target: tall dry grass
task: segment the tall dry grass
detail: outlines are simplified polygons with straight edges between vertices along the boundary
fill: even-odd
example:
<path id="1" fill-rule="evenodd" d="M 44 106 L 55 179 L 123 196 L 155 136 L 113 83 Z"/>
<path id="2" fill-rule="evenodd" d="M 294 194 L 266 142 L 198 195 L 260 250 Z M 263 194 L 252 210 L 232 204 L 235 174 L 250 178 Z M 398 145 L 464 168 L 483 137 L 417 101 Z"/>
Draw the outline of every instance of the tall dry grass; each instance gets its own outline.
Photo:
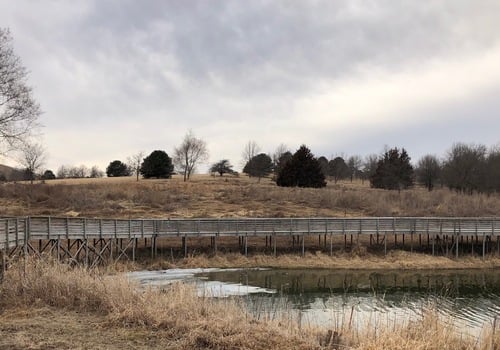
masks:
<path id="1" fill-rule="evenodd" d="M 85 179 L 89 181 L 70 180 L 50 182 L 32 185 L 21 183 L 0 184 L 0 215 L 76 215 L 93 217 L 286 217 L 331 216 L 496 216 L 500 211 L 500 195 L 491 195 L 475 194 L 471 196 L 457 193 L 444 189 L 437 189 L 431 192 L 418 188 L 398 192 L 372 189 L 366 184 L 345 182 L 336 184 L 330 183 L 324 189 L 282 188 L 277 186 L 267 178 L 259 182 L 245 177 L 233 178 L 208 177 L 199 175 L 188 182 L 184 182 L 177 178 L 166 180 L 142 180 L 137 182 L 133 179 Z"/>
<path id="2" fill-rule="evenodd" d="M 138 288 L 121 275 L 109 275 L 101 271 L 70 267 L 56 262 L 32 261 L 26 265 L 18 264 L 7 271 L 4 282 L 0 286 L 0 310 L 7 308 L 42 308 L 48 306 L 85 313 L 91 312 L 105 315 L 108 324 L 126 326 L 132 331 L 136 328 L 155 330 L 162 330 L 170 342 L 172 349 L 367 349 L 437 349 L 490 350 L 500 348 L 500 334 L 485 331 L 481 338 L 475 339 L 457 334 L 452 323 L 443 321 L 436 310 L 427 311 L 420 319 L 383 325 L 371 323 L 360 329 L 345 324 L 327 331 L 300 327 L 300 321 L 292 319 L 259 320 L 249 314 L 241 304 L 231 299 L 218 300 L 198 297 L 192 287 L 182 284 L 174 284 L 168 291 L 160 292 L 152 289 L 142 290 Z"/>
<path id="3" fill-rule="evenodd" d="M 257 321 L 236 302 L 230 299 L 218 300 L 206 298 L 198 298 L 193 287 L 182 284 L 174 284 L 167 292 L 160 292 L 150 289 L 142 290 L 130 282 L 122 275 L 103 275 L 97 271 L 91 271 L 81 268 L 74 268 L 54 262 L 33 261 L 25 266 L 17 265 L 8 270 L 3 283 L 0 287 L 0 308 L 6 308 L 31 306 L 36 307 L 50 306 L 83 312 L 95 312 L 105 314 L 110 323 L 132 327 L 146 327 L 153 330 L 160 329 L 166 332 L 175 349 L 308 349 L 319 348 L 313 334 L 304 333 L 289 324 L 285 326 L 277 322 L 267 322 Z"/>

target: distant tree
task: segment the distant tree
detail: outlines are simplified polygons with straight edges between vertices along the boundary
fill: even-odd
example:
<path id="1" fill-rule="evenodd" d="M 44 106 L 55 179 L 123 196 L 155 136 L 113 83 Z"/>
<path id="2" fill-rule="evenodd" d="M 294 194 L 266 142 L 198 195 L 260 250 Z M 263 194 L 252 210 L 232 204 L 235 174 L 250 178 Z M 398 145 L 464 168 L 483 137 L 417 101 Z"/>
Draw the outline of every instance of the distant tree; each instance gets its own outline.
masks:
<path id="1" fill-rule="evenodd" d="M 184 182 L 188 180 L 198 164 L 207 160 L 208 156 L 208 150 L 205 141 L 195 137 L 191 130 L 185 136 L 181 145 L 174 150 L 173 162 L 183 175 Z"/>
<path id="2" fill-rule="evenodd" d="M 317 159 L 320 165 L 320 167 L 325 177 L 325 179 L 328 175 L 329 171 L 329 167 L 328 163 L 329 163 L 328 159 L 324 156 L 322 156 Z"/>
<path id="3" fill-rule="evenodd" d="M 405 189 L 413 185 L 413 168 L 410 162 L 410 158 L 404 148 L 400 151 L 396 147 L 385 152 L 382 158 L 379 159 L 375 173 L 370 179 L 371 187 L 393 190 L 398 190 Z"/>
<path id="4" fill-rule="evenodd" d="M 278 145 L 275 151 L 272 155 L 273 166 L 276 167 L 281 156 L 289 151 L 288 147 L 284 144 L 282 143 Z"/>
<path id="5" fill-rule="evenodd" d="M 496 192 L 500 192 L 500 146 L 495 147 L 491 148 L 486 159 L 486 163 L 485 168 L 486 178 L 484 184 L 485 191 L 489 193 Z"/>
<path id="6" fill-rule="evenodd" d="M 278 186 L 291 187 L 311 187 L 316 188 L 325 187 L 326 185 L 325 177 L 321 169 L 320 164 L 308 148 L 303 144 L 293 155 L 291 159 L 285 165 L 278 175 L 277 180 Z"/>
<path id="7" fill-rule="evenodd" d="M 270 156 L 264 153 L 260 153 L 249 160 L 242 171 L 247 174 L 251 177 L 258 177 L 259 182 L 261 178 L 266 176 L 272 173 L 273 167 L 272 160 Z"/>
<path id="8" fill-rule="evenodd" d="M 353 181 L 354 178 L 359 176 L 361 171 L 362 163 L 363 163 L 361 157 L 357 155 L 353 155 L 348 158 L 346 164 L 349 170 L 349 174 L 350 182 L 354 182 Z"/>
<path id="9" fill-rule="evenodd" d="M 25 143 L 30 133 L 36 126 L 37 119 L 42 114 L 39 106 L 32 96 L 32 89 L 27 84 L 27 78 L 28 72 L 22 64 L 21 60 L 14 52 L 10 31 L 7 29 L 0 28 L 0 146 L 19 146 L 19 144 Z M 32 172 L 33 168 L 28 170 Z"/>
<path id="10" fill-rule="evenodd" d="M 101 170 L 100 170 L 98 166 L 94 165 L 90 170 L 89 178 L 102 178 L 104 176 L 104 172 Z"/>
<path id="11" fill-rule="evenodd" d="M 244 149 L 242 153 L 243 165 L 246 165 L 253 158 L 260 153 L 261 148 L 260 147 L 256 142 L 251 140 L 252 141 L 249 141 L 245 144 Z"/>
<path id="12" fill-rule="evenodd" d="M 486 171 L 486 162 L 487 150 L 485 146 L 472 144 L 457 143 L 453 145 L 446 158 L 443 165 L 443 181 L 446 186 L 459 192 L 471 194 L 475 191 L 482 191 L 485 179 Z"/>
<path id="13" fill-rule="evenodd" d="M 35 178 L 36 172 L 43 166 L 45 162 L 46 154 L 44 147 L 38 143 L 26 142 L 21 145 L 20 152 L 19 161 L 25 169 L 26 176 L 27 176 L 26 180 L 30 180 L 31 184 Z"/>
<path id="14" fill-rule="evenodd" d="M 329 161 L 328 166 L 328 175 L 333 178 L 335 184 L 339 180 L 347 178 L 349 175 L 349 169 L 347 165 L 342 157 L 335 157 L 334 159 Z"/>
<path id="15" fill-rule="evenodd" d="M 57 173 L 57 178 L 62 179 L 67 178 L 69 174 L 69 166 L 63 165 L 62 165 L 58 168 Z"/>
<path id="16" fill-rule="evenodd" d="M 418 161 L 416 170 L 415 170 L 417 181 L 425 186 L 429 190 L 427 191 L 432 191 L 436 183 L 439 178 L 441 171 L 441 166 L 440 162 L 436 156 L 432 155 L 425 155 Z"/>
<path id="17" fill-rule="evenodd" d="M 128 166 L 132 173 L 136 175 L 136 181 L 139 181 L 140 169 L 145 156 L 145 152 L 144 151 L 140 151 L 127 158 L 127 160 Z"/>
<path id="18" fill-rule="evenodd" d="M 368 180 L 375 174 L 378 164 L 379 156 L 375 154 L 371 154 L 367 156 L 366 156 L 363 162 L 362 169 L 362 180 Z"/>
<path id="19" fill-rule="evenodd" d="M 173 170 L 172 160 L 171 159 L 166 152 L 159 150 L 155 150 L 148 156 L 144 160 L 141 166 L 140 172 L 144 178 L 171 178 Z"/>
<path id="20" fill-rule="evenodd" d="M 89 171 L 88 167 L 84 165 L 79 165 L 81 166 L 74 166 L 70 167 L 68 173 L 68 177 L 73 178 L 85 178 L 89 176 Z"/>
<path id="21" fill-rule="evenodd" d="M 233 167 L 227 159 L 223 159 L 213 164 L 210 168 L 210 172 L 213 173 L 217 173 L 221 176 L 223 176 L 223 174 L 230 174 L 234 175 L 238 173 L 231 168 Z"/>
<path id="22" fill-rule="evenodd" d="M 52 180 L 56 178 L 55 174 L 51 171 L 53 170 L 46 170 L 41 177 L 42 180 Z"/>
<path id="23" fill-rule="evenodd" d="M 110 163 L 106 169 L 106 173 L 108 177 L 117 177 L 130 176 L 130 172 L 129 169 L 126 164 L 122 162 L 119 160 L 115 160 L 111 162 Z"/>
<path id="24" fill-rule="evenodd" d="M 287 162 L 291 160 L 293 155 L 292 154 L 290 151 L 287 151 L 280 155 L 280 156 L 277 160 L 277 161 L 274 165 L 274 172 L 276 177 L 282 169 L 283 169 Z"/>

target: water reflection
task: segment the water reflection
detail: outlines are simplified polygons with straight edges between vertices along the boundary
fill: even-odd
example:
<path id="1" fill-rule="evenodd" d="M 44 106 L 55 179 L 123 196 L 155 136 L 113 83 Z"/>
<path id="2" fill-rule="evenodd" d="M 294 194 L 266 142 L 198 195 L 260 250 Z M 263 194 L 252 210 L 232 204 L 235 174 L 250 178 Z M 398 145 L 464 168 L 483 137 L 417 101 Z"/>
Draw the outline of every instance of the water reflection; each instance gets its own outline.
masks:
<path id="1" fill-rule="evenodd" d="M 246 297 L 249 306 L 260 317 L 276 317 L 285 313 L 289 317 L 296 317 L 309 324 L 336 326 L 342 325 L 359 326 L 368 322 L 396 323 L 402 320 L 410 320 L 421 315 L 429 307 L 436 309 L 445 318 L 452 317 L 461 329 L 470 333 L 478 333 L 484 325 L 500 314 L 500 275 L 496 270 L 418 271 L 344 271 L 320 270 L 237 270 L 235 271 L 214 271 L 197 275 L 209 281 L 216 281 L 254 286 L 278 292 L 271 295 L 254 294 Z"/>

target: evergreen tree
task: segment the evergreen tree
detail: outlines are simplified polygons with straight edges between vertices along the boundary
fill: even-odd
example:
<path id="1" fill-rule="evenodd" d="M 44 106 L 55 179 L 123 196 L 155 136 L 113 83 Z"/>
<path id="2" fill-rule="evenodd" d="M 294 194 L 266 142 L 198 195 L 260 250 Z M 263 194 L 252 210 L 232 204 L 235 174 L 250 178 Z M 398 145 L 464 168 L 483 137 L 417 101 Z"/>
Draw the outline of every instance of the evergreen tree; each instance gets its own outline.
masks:
<path id="1" fill-rule="evenodd" d="M 273 169 L 273 165 L 272 160 L 270 156 L 264 153 L 260 153 L 249 160 L 244 167 L 243 172 L 247 174 L 251 177 L 259 177 L 259 182 L 261 178 L 268 175 L 272 173 Z"/>
<path id="2" fill-rule="evenodd" d="M 46 170 L 43 174 L 41 178 L 43 180 L 51 180 L 56 178 L 56 177 L 52 170 Z"/>
<path id="3" fill-rule="evenodd" d="M 291 160 L 292 156 L 292 153 L 288 151 L 283 152 L 285 153 L 280 154 L 280 155 L 275 163 L 274 168 L 274 172 L 276 176 L 283 169 L 287 162 Z"/>
<path id="4" fill-rule="evenodd" d="M 126 164 L 118 160 L 115 160 L 111 162 L 110 163 L 106 169 L 106 173 L 108 177 L 117 177 L 130 176 L 130 171 Z"/>
<path id="5" fill-rule="evenodd" d="M 371 187 L 393 190 L 398 190 L 405 189 L 413 185 L 413 168 L 410 162 L 410 158 L 404 148 L 399 152 L 398 148 L 394 148 L 385 152 L 382 158 L 378 162 L 375 172 L 370 178 Z"/>
<path id="6" fill-rule="evenodd" d="M 149 156 L 145 158 L 140 168 L 140 172 L 144 178 L 171 178 L 173 170 L 172 160 L 165 151 L 158 150 L 154 150 Z"/>
<path id="7" fill-rule="evenodd" d="M 311 152 L 305 145 L 302 145 L 285 165 L 278 174 L 277 181 L 278 186 L 291 187 L 311 187 L 316 188 L 325 187 L 326 185 L 325 177 L 322 171 L 320 163 L 318 161 Z"/>

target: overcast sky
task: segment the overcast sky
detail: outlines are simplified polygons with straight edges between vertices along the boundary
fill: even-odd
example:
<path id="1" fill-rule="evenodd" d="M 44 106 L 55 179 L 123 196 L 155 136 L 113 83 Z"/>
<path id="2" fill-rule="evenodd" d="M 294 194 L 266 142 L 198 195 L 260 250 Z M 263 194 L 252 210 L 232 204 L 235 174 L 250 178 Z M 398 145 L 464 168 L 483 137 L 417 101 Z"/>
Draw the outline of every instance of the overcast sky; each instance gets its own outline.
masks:
<path id="1" fill-rule="evenodd" d="M 254 139 L 265 152 L 272 153 L 281 142 L 293 151 L 304 143 L 318 156 L 380 153 L 387 146 L 405 147 L 414 161 L 424 154 L 444 155 L 454 142 L 476 142 L 491 146 L 500 142 L 500 0 L 400 1 L 196 1 L 192 0 L 166 1 L 44 1 L 0 0 L 0 26 L 10 28 L 16 52 L 30 72 L 29 81 L 42 108 L 43 139 L 49 154 L 47 166 L 55 171 L 62 164 L 106 167 L 113 159 L 123 160 L 138 151 L 164 150 L 170 155 L 190 128 L 197 136 L 207 141 L 211 163 L 227 157 L 239 169 L 244 143 Z"/>

